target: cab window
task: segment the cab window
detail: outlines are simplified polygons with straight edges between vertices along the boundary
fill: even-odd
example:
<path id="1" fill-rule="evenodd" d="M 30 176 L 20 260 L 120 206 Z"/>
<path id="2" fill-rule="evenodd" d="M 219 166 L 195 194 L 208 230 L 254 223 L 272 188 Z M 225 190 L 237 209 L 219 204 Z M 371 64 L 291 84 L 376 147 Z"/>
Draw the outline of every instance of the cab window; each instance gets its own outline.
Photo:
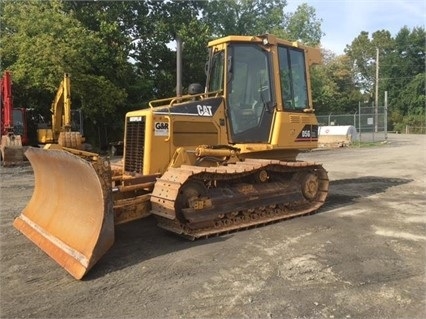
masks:
<path id="1" fill-rule="evenodd" d="M 304 54 L 302 50 L 280 46 L 279 49 L 280 73 L 282 100 L 285 109 L 290 110 L 302 110 L 308 107 L 308 96 Z"/>
<path id="2" fill-rule="evenodd" d="M 212 64 L 211 68 L 209 85 L 208 90 L 209 92 L 219 91 L 223 89 L 223 85 L 224 57 L 224 53 L 225 52 L 221 51 L 219 52 L 214 54 L 214 55 L 211 62 Z"/>

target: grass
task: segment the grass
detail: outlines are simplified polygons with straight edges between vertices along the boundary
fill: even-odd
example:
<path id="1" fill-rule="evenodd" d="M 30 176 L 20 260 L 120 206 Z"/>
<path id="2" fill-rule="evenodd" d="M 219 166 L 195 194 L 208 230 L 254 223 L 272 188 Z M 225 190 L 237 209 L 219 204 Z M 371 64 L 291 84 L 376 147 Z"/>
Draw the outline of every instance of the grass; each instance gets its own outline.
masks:
<path id="1" fill-rule="evenodd" d="M 390 143 L 387 141 L 377 141 L 373 142 L 355 142 L 348 147 L 355 148 L 366 148 L 371 147 L 384 146 Z"/>

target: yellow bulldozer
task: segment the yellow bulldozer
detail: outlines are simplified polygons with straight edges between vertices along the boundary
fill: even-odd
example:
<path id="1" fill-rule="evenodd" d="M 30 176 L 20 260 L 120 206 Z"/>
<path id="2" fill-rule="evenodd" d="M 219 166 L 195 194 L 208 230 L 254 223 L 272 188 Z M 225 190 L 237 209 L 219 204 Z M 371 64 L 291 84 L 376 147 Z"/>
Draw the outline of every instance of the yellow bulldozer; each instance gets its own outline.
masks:
<path id="1" fill-rule="evenodd" d="M 329 184 L 327 173 L 321 164 L 296 160 L 301 151 L 317 148 L 318 126 L 312 103 L 309 70 L 309 66 L 320 62 L 320 51 L 270 35 L 256 36 L 229 36 L 208 42 L 209 56 L 206 68 L 207 78 L 205 87 L 195 84 L 189 86 L 187 95 L 152 101 L 148 108 L 130 112 L 125 116 L 124 153 L 121 165 L 112 165 L 107 157 L 101 157 L 96 154 L 64 148 L 60 151 L 30 148 L 26 153 L 35 173 L 35 188 L 31 200 L 14 222 L 14 226 L 18 229 L 76 278 L 80 280 L 113 244 L 115 225 L 155 214 L 159 227 L 191 239 L 218 235 L 316 212 L 323 204 L 327 196 Z"/>

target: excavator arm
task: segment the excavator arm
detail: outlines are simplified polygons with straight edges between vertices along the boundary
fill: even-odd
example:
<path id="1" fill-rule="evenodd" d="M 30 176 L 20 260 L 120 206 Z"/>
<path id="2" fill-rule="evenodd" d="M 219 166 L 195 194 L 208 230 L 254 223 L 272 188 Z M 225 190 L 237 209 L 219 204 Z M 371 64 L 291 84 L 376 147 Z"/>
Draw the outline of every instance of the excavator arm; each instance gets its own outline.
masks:
<path id="1" fill-rule="evenodd" d="M 21 164 L 24 159 L 21 137 L 22 136 L 14 134 L 13 117 L 13 109 L 12 86 L 11 76 L 9 72 L 6 71 L 0 81 L 1 91 L 1 140 L 0 147 L 2 162 L 2 166 Z"/>
<path id="2" fill-rule="evenodd" d="M 0 91 L 1 97 L 1 134 L 6 135 L 9 133 L 13 132 L 13 105 L 11 83 L 11 78 L 10 74 L 7 70 L 3 76 L 0 80 L 1 92 Z"/>
<path id="3" fill-rule="evenodd" d="M 61 132 L 66 132 L 71 131 L 71 93 L 70 78 L 69 74 L 65 73 L 62 81 L 61 82 L 51 106 L 52 120 L 52 130 L 54 135 L 54 139 L 57 140 Z"/>

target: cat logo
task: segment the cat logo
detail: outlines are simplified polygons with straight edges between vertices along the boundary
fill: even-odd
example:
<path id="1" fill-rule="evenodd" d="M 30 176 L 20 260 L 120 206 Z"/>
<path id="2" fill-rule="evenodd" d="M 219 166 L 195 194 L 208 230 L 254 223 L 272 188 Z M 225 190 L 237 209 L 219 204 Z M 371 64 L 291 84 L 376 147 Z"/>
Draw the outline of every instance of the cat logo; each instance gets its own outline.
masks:
<path id="1" fill-rule="evenodd" d="M 209 105 L 197 105 L 198 114 L 201 116 L 213 116 L 212 111 L 212 107 Z"/>

